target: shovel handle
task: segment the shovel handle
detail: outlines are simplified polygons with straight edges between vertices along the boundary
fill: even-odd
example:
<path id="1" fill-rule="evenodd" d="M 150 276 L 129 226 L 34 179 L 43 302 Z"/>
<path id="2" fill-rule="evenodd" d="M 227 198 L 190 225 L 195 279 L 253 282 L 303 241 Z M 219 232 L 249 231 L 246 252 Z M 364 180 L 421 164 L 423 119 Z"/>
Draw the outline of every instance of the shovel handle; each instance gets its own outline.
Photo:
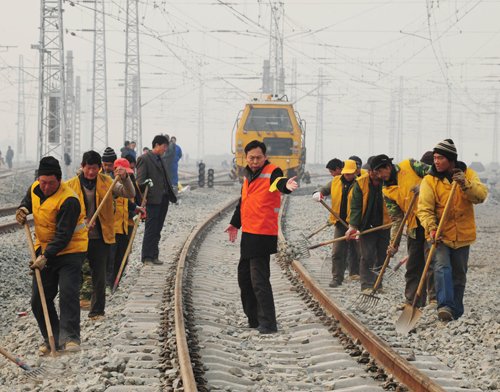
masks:
<path id="1" fill-rule="evenodd" d="M 344 237 L 339 237 L 335 239 L 322 243 L 321 243 L 308 247 L 309 250 L 315 249 L 322 246 L 345 240 L 347 236 L 342 236 Z M 359 235 L 367 234 L 371 232 L 378 231 L 378 230 L 390 228 L 392 226 L 392 223 L 372 228 L 359 233 Z"/>
<path id="2" fill-rule="evenodd" d="M 413 211 L 413 207 L 418 196 L 414 193 L 409 205 L 406 211 L 400 226 L 393 241 L 391 245 L 392 247 L 396 247 L 399 243 L 404 229 L 405 223 Z M 383 275 L 389 263 L 391 256 L 388 254 L 385 260 L 382 268 L 379 274 L 376 282 L 373 288 L 372 294 L 374 294 L 378 288 L 382 281 Z"/>
<path id="3" fill-rule="evenodd" d="M 115 280 L 114 285 L 112 290 L 112 294 L 114 294 L 116 290 L 125 266 L 126 261 L 128 257 L 130 254 L 133 243 L 138 227 L 140 219 L 137 219 L 135 223 L 125 254 L 121 264 L 120 269 Z M 141 207 L 145 207 L 144 206 L 149 188 L 149 186 L 147 186 L 145 190 L 144 194 L 142 198 Z"/>
<path id="4" fill-rule="evenodd" d="M 120 177 L 121 176 L 116 176 L 98 207 L 95 212 L 91 219 L 87 224 L 87 227 L 90 228 L 94 223 L 98 216 L 98 215 L 104 206 L 106 201 L 111 195 L 114 188 Z"/>
<path id="5" fill-rule="evenodd" d="M 305 238 L 309 239 L 327 227 L 333 225 L 331 224 L 333 223 L 329 222 L 328 223 L 324 225 L 320 228 L 312 233 Z"/>
<path id="6" fill-rule="evenodd" d="M 333 209 L 326 204 L 324 200 L 320 200 L 320 202 L 331 214 L 347 228 L 349 228 L 349 225 L 343 220 L 340 217 L 337 213 L 333 211 Z"/>
<path id="7" fill-rule="evenodd" d="M 426 262 L 418 288 L 414 298 L 413 304 L 413 308 L 415 308 L 415 305 L 420 295 L 423 288 L 426 276 L 434 253 L 438 243 L 437 239 L 440 237 L 443 227 L 449 211 L 454 194 L 458 184 L 457 182 L 453 182 L 453 185 L 440 221 L 438 227 L 435 237 L 434 236 L 435 240 L 431 248 L 428 256 Z"/>
<path id="8" fill-rule="evenodd" d="M 56 351 L 55 340 L 54 338 L 47 307 L 40 270 L 37 268 L 35 268 L 35 274 L 39 293 L 44 315 L 47 331 L 48 336 L 51 349 L 51 356 L 56 357 Z M 28 223 L 25 222 L 24 226 L 30 249 L 33 262 L 35 262 L 37 258 L 31 234 Z"/>

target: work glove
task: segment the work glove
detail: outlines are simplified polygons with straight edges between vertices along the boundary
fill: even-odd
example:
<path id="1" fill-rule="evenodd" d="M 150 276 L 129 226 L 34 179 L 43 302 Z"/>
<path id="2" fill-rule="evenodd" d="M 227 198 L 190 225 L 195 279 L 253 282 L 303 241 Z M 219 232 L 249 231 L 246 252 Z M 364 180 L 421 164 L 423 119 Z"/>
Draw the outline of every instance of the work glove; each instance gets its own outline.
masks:
<path id="1" fill-rule="evenodd" d="M 88 226 L 88 225 L 90 221 L 90 219 L 86 218 L 84 218 L 85 226 L 86 224 L 89 233 L 91 233 L 93 228 L 95 227 L 96 223 L 96 222 L 95 220 L 91 227 Z"/>
<path id="2" fill-rule="evenodd" d="M 411 188 L 410 191 L 411 191 L 415 194 L 414 195 L 418 196 L 420 191 L 420 184 L 417 184 Z"/>
<path id="3" fill-rule="evenodd" d="M 398 246 L 393 247 L 392 245 L 389 245 L 387 251 L 387 253 L 391 258 L 395 256 L 395 255 L 398 251 Z"/>
<path id="4" fill-rule="evenodd" d="M 315 192 L 312 196 L 314 200 L 314 201 L 319 202 L 324 199 L 324 196 L 319 192 Z"/>
<path id="5" fill-rule="evenodd" d="M 141 218 L 139 219 L 144 219 L 146 216 L 146 211 L 143 207 L 137 206 L 136 205 L 135 211 L 138 215 Z"/>
<path id="6" fill-rule="evenodd" d="M 438 239 L 434 238 L 436 237 L 437 230 L 431 230 L 430 233 L 430 242 L 433 244 L 437 241 L 438 244 L 441 241 L 442 237 L 441 235 Z"/>
<path id="7" fill-rule="evenodd" d="M 153 181 L 150 179 L 146 179 L 143 184 L 144 185 L 145 185 L 151 188 L 152 186 L 153 188 Z"/>
<path id="8" fill-rule="evenodd" d="M 454 173 L 452 177 L 453 181 L 457 182 L 460 186 L 464 185 L 466 181 L 466 179 L 465 175 L 463 171 L 459 169 L 453 169 Z"/>
<path id="9" fill-rule="evenodd" d="M 348 241 L 352 238 L 356 240 L 357 241 L 359 241 L 359 237 L 360 233 L 357 228 L 350 226 L 346 232 L 346 241 Z"/>
<path id="10" fill-rule="evenodd" d="M 29 272 L 29 275 L 33 275 L 35 273 L 34 270 L 37 269 L 41 271 L 43 270 L 46 264 L 47 260 L 44 255 L 39 255 L 34 263 L 33 260 L 30 260 L 29 265 L 29 267 L 32 271 Z"/>
<path id="11" fill-rule="evenodd" d="M 29 215 L 29 213 L 28 209 L 24 207 L 20 207 L 16 212 L 16 218 L 17 222 L 21 225 L 23 225 L 25 224 L 27 215 Z"/>

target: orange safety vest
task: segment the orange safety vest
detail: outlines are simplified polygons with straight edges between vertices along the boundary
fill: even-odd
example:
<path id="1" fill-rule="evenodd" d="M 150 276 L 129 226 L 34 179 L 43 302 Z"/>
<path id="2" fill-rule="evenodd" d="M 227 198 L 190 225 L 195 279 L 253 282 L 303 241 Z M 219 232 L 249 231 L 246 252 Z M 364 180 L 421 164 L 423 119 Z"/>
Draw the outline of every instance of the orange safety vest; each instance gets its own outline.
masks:
<path id="1" fill-rule="evenodd" d="M 464 192 L 457 188 L 452 200 L 448 214 L 441 233 L 444 240 L 461 242 L 472 241 L 476 240 L 476 232 L 475 217 L 473 203 L 468 200 Z M 437 218 L 440 221 L 450 194 L 452 186 L 449 182 L 445 182 L 434 176 L 426 175 L 425 178 L 427 183 L 434 192 L 435 200 L 435 210 Z M 465 178 L 470 181 L 474 171 L 468 168 L 465 172 Z M 428 233 L 425 234 L 428 238 Z"/>
<path id="2" fill-rule="evenodd" d="M 41 245 L 43 252 L 54 236 L 56 231 L 56 220 L 57 214 L 65 200 L 71 197 L 77 198 L 77 196 L 71 188 L 62 182 L 55 193 L 45 200 L 43 204 L 40 203 L 40 199 L 33 191 L 39 183 L 37 180 L 31 187 L 31 193 L 32 207 L 35 225 L 36 240 L 35 247 L 37 250 Z M 71 253 L 86 252 L 88 247 L 88 235 L 84 220 L 85 214 L 81 211 L 70 243 L 60 252 L 56 255 L 61 255 Z"/>
<path id="3" fill-rule="evenodd" d="M 249 184 L 248 180 L 245 176 L 243 184 L 240 210 L 241 216 L 242 232 L 264 235 L 278 235 L 278 217 L 281 200 L 281 192 L 278 191 L 270 192 L 271 183 L 270 181 L 272 172 L 279 167 L 273 164 L 268 164 L 262 170 L 258 177 Z"/>
<path id="4" fill-rule="evenodd" d="M 414 186 L 421 183 L 423 178 L 419 177 L 411 166 L 409 158 L 408 159 L 398 164 L 400 169 L 397 174 L 398 185 L 391 185 L 384 188 L 383 192 L 386 196 L 395 201 L 404 213 L 406 213 L 414 193 L 409 190 Z M 408 230 L 412 230 L 418 226 L 417 222 L 418 202 L 418 195 L 413 208 L 413 214 L 410 215 L 407 221 Z"/>

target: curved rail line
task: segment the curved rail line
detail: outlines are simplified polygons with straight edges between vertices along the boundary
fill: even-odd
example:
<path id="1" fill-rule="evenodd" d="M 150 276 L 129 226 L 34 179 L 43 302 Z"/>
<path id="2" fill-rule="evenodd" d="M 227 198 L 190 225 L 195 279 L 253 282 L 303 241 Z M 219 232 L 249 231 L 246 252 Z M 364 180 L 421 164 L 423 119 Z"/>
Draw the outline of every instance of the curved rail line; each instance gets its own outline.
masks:
<path id="1" fill-rule="evenodd" d="M 16 221 L 0 225 L 0 234 L 7 233 L 23 229 L 23 226 L 19 225 L 20 224 Z M 33 227 L 34 222 L 33 218 L 29 218 L 27 220 L 29 225 Z"/>
<path id="2" fill-rule="evenodd" d="M 17 210 L 18 206 L 8 206 L 10 207 L 1 208 L 0 211 L 0 217 L 1 217 L 7 216 L 15 214 L 16 210 Z"/>

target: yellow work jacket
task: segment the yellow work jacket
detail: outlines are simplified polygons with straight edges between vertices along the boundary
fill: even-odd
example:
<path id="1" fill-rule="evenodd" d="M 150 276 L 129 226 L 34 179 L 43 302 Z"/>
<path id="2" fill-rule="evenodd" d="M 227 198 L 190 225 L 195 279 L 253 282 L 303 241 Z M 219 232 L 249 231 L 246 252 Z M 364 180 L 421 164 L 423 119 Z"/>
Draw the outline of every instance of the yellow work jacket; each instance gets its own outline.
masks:
<path id="1" fill-rule="evenodd" d="M 368 172 L 366 172 L 359 177 L 356 180 L 358 184 L 363 195 L 363 199 L 362 214 L 361 222 L 363 222 L 367 206 L 369 196 L 370 186 L 369 188 L 370 182 L 370 178 Z M 387 206 L 382 201 L 383 207 L 383 225 L 391 223 L 391 220 L 388 211 Z M 351 209 L 351 205 L 353 190 L 351 190 L 348 197 L 347 218 L 348 222 L 350 215 Z M 378 185 L 382 187 L 382 184 Z"/>
<path id="2" fill-rule="evenodd" d="M 405 214 L 408 209 L 409 205 L 413 197 L 413 192 L 410 191 L 412 187 L 422 182 L 422 178 L 418 176 L 411 166 L 409 158 L 408 159 L 398 164 L 400 169 L 397 174 L 398 185 L 386 186 L 383 190 L 383 192 L 386 196 L 395 201 Z M 417 222 L 418 202 L 418 195 L 413 208 L 413 213 L 408 217 L 407 224 L 408 230 L 412 230 L 418 226 Z"/>
<path id="3" fill-rule="evenodd" d="M 128 234 L 128 227 L 129 223 L 128 212 L 128 199 L 121 197 L 115 197 L 115 205 L 116 209 L 114 215 L 114 224 L 115 234 Z"/>
<path id="4" fill-rule="evenodd" d="M 452 248 L 457 248 L 469 245 L 475 242 L 476 236 L 475 216 L 473 204 L 482 203 L 487 195 L 486 187 L 481 183 L 476 173 L 470 169 L 466 169 L 464 173 L 469 186 L 464 190 L 457 186 L 449 211 L 441 233 L 444 244 Z M 418 216 L 426 232 L 426 238 L 429 238 L 429 232 L 437 229 L 449 197 L 452 186 L 447 178 L 441 179 L 431 175 L 426 175 L 420 189 L 420 198 L 418 208 Z"/>
<path id="5" fill-rule="evenodd" d="M 37 250 L 41 245 L 43 252 L 54 236 L 56 231 L 56 216 L 65 200 L 71 197 L 78 198 L 73 190 L 62 181 L 59 188 L 55 193 L 45 200 L 44 204 L 40 204 L 40 199 L 33 191 L 39 183 L 37 180 L 31 187 L 31 193 L 32 207 L 35 225 L 36 240 L 35 247 Z M 88 238 L 87 231 L 84 220 L 85 215 L 81 211 L 72 238 L 69 244 L 60 252 L 56 255 L 61 255 L 71 253 L 86 252 L 88 247 Z"/>
<path id="6" fill-rule="evenodd" d="M 109 244 L 115 243 L 115 232 L 114 215 L 113 198 L 109 197 L 101 211 L 100 211 L 98 216 L 102 231 L 102 235 L 105 242 Z M 113 181 L 109 176 L 99 173 L 98 172 L 97 179 L 95 196 L 96 208 L 98 208 L 107 191 L 111 185 Z M 90 220 L 92 217 L 87 216 L 85 204 L 85 200 L 80 181 L 78 176 L 67 181 L 66 184 L 72 188 L 78 196 L 81 206 L 83 214 Z"/>

